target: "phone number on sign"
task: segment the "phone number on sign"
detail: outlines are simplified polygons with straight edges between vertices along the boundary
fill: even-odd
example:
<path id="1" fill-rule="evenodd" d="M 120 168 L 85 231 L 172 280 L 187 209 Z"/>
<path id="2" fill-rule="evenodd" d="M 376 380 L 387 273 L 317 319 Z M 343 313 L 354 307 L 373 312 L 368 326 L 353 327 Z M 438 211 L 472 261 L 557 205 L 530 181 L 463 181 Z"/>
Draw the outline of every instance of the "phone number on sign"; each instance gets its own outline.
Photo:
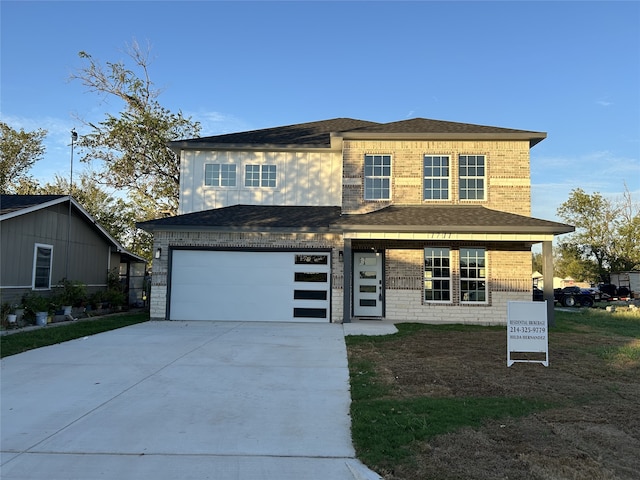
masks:
<path id="1" fill-rule="evenodd" d="M 510 333 L 537 333 L 539 334 L 546 333 L 546 328 L 544 327 L 534 327 L 520 326 L 516 327 L 512 326 L 510 328 Z"/>

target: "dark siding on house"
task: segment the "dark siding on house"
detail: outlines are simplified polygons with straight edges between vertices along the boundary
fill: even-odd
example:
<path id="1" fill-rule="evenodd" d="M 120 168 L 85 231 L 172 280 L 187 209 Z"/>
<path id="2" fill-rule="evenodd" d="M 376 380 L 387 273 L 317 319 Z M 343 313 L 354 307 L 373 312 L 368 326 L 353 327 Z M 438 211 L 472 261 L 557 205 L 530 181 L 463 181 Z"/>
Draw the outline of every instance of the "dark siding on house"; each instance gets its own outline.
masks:
<path id="1" fill-rule="evenodd" d="M 67 252 L 68 212 L 68 204 L 58 204 L 45 209 L 8 219 L 3 221 L 0 233 L 0 286 L 3 298 L 19 291 L 5 287 L 27 287 L 29 290 L 19 289 L 22 293 L 29 291 L 32 281 L 34 246 L 37 243 L 53 245 L 53 262 L 51 280 L 52 285 L 56 284 L 65 276 Z M 87 285 L 105 285 L 110 257 L 110 245 L 95 229 L 74 212 L 72 216 L 71 229 L 71 241 L 69 245 L 69 266 L 68 279 L 75 281 L 79 281 Z"/>

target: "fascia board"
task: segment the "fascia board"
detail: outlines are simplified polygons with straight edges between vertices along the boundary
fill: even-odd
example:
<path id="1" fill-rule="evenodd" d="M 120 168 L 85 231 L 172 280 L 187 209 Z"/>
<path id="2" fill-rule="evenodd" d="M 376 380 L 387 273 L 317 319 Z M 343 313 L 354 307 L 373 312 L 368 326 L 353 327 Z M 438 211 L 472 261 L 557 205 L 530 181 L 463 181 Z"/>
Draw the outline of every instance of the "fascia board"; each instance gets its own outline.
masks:
<path id="1" fill-rule="evenodd" d="M 487 141 L 491 140 L 512 141 L 529 141 L 531 147 L 548 137 L 545 132 L 537 132 L 477 133 L 396 133 L 370 132 L 344 132 L 339 134 L 344 140 L 391 140 L 389 141 L 406 140 L 417 141 L 421 140 L 472 141 Z"/>
<path id="2" fill-rule="evenodd" d="M 392 233 L 396 232 L 403 233 L 479 233 L 516 234 L 548 234 L 557 235 L 574 232 L 575 228 L 570 226 L 563 228 L 556 228 L 548 226 L 515 227 L 493 226 L 430 226 L 426 228 L 420 225 L 414 225 L 410 226 L 402 225 L 389 225 L 385 226 L 375 225 L 348 225 L 341 228 L 346 232 L 363 232 Z"/>
<path id="3" fill-rule="evenodd" d="M 204 142 L 195 144 L 191 144 L 188 142 L 173 142 L 168 147 L 178 155 L 182 151 L 197 151 L 201 150 L 212 151 L 290 151 L 325 151 L 338 150 L 338 148 L 334 147 L 333 143 L 329 146 L 321 144 L 306 144 L 302 145 L 298 144 L 234 144 L 208 143 Z"/>
<path id="4" fill-rule="evenodd" d="M 1 215 L 0 216 L 0 221 L 8 220 L 9 219 L 34 212 L 43 209 L 62 203 L 66 202 L 69 197 L 67 196 L 63 196 L 53 200 L 17 210 Z"/>

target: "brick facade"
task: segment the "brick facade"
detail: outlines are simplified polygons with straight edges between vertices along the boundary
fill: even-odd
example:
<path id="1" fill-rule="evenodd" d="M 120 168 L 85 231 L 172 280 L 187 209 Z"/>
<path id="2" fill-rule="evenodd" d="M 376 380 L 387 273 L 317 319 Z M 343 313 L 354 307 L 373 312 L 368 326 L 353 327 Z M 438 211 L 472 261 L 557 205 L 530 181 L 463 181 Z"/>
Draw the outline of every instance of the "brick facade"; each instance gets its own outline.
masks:
<path id="1" fill-rule="evenodd" d="M 489 208 L 522 215 L 530 215 L 530 178 L 529 141 L 345 141 L 343 149 L 344 158 L 342 200 L 344 213 L 366 213 L 391 204 L 449 204 L 447 205 L 477 203 Z M 364 156 L 368 154 L 390 154 L 392 158 L 392 197 L 390 201 L 364 201 Z M 486 193 L 485 200 L 472 202 L 459 199 L 458 178 L 458 155 L 486 155 Z M 423 155 L 448 155 L 450 159 L 450 200 L 423 200 Z"/>

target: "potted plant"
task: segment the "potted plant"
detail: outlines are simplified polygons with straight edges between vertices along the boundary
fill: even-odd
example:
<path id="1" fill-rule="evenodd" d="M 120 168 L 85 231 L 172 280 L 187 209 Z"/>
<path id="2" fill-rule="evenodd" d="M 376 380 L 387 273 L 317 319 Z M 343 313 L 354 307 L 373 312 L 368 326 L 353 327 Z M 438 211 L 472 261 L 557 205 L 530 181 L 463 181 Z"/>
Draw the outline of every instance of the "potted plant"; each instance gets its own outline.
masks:
<path id="1" fill-rule="evenodd" d="M 71 315 L 72 307 L 79 305 L 86 296 L 86 289 L 85 285 L 79 282 L 76 282 L 63 278 L 60 283 L 62 286 L 62 290 L 57 294 L 57 299 L 61 306 L 64 315 Z"/>
<path id="2" fill-rule="evenodd" d="M 46 325 L 52 304 L 49 298 L 36 294 L 28 294 L 22 299 L 27 311 L 34 315 L 37 326 L 38 325 Z"/>
<path id="3" fill-rule="evenodd" d="M 22 320 L 24 316 L 25 312 L 25 308 L 23 304 L 21 303 L 17 303 L 12 306 L 12 311 L 16 316 L 16 323 L 20 323 Z"/>

